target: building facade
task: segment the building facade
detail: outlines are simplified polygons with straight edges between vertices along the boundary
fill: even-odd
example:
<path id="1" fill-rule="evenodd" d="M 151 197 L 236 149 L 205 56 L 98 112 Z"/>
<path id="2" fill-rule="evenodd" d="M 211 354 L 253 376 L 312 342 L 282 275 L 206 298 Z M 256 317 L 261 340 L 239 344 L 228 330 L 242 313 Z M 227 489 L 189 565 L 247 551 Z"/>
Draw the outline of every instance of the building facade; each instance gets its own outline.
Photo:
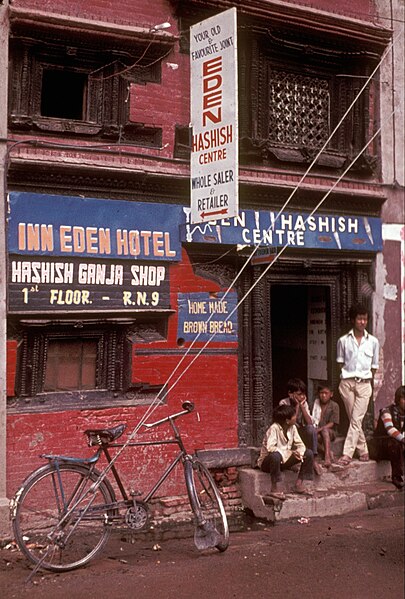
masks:
<path id="1" fill-rule="evenodd" d="M 338 384 L 335 356 L 336 340 L 347 327 L 347 310 L 355 300 L 367 301 L 371 316 L 370 329 L 381 338 L 381 365 L 369 415 L 389 401 L 403 376 L 403 187 L 401 138 L 397 129 L 404 103 L 393 72 L 401 67 L 400 50 L 392 29 L 396 19 L 389 6 L 361 0 L 354 15 L 350 2 L 310 2 L 162 0 L 147 4 L 133 0 L 115 4 L 90 0 L 78 9 L 75 2 L 55 1 L 50 9 L 38 1 L 15 0 L 1 6 L 9 56 L 7 124 L 3 171 L 6 185 L 7 362 L 7 398 L 3 400 L 4 493 L 10 497 L 44 452 L 80 454 L 84 450 L 83 429 L 126 421 L 130 431 L 152 405 L 157 419 L 177 409 L 185 399 L 195 401 L 196 411 L 183 426 L 193 449 L 204 451 L 212 467 L 227 469 L 250 461 L 249 447 L 257 447 L 291 376 L 305 379 L 311 396 L 320 380 Z M 190 221 L 190 26 L 233 6 L 237 8 L 239 92 L 239 217 L 195 226 Z M 256 244 L 274 247 L 279 254 L 270 269 L 249 257 Z M 129 486 L 137 483 L 136 457 L 128 453 L 121 458 Z M 149 451 L 144 454 L 143 476 L 153 481 L 160 465 Z M 164 492 L 177 495 L 179 481 L 175 480 Z M 393 97 L 396 121 L 388 108 Z M 395 162 L 388 158 L 395 147 Z"/>

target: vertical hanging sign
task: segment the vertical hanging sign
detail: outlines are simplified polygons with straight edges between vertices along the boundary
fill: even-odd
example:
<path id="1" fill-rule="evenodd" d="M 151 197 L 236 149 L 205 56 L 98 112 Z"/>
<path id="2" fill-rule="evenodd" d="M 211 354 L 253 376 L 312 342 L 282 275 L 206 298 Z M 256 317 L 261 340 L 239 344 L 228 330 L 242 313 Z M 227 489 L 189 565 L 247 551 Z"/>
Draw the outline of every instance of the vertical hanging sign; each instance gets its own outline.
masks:
<path id="1" fill-rule="evenodd" d="M 191 115 L 192 137 L 191 166 L 191 223 L 199 223 L 237 216 L 238 212 L 238 99 L 237 76 L 237 30 L 236 9 L 235 7 L 192 26 L 190 35 L 191 85 Z"/>

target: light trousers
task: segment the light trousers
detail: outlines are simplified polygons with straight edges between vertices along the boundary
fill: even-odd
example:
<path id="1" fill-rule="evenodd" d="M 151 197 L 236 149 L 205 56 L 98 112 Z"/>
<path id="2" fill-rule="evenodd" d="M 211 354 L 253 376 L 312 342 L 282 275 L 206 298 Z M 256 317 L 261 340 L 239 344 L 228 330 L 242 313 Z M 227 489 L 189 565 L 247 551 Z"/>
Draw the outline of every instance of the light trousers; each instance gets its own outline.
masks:
<path id="1" fill-rule="evenodd" d="M 343 454 L 352 458 L 356 448 L 359 455 L 368 454 L 368 449 L 366 439 L 362 427 L 362 422 L 367 411 L 368 405 L 372 392 L 371 380 L 363 382 L 356 382 L 355 379 L 341 379 L 339 387 L 339 391 L 343 401 L 349 421 L 349 426 L 346 437 L 343 450 Z"/>

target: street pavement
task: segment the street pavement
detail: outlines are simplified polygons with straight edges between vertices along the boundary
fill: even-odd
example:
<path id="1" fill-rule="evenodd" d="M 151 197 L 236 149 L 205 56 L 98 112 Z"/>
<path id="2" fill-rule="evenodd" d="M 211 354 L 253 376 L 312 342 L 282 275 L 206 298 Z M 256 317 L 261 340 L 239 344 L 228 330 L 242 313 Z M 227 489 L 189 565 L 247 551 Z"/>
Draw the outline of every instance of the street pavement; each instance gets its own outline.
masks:
<path id="1" fill-rule="evenodd" d="M 122 535 L 116 533 L 106 546 L 103 553 L 85 568 L 62 574 L 38 572 L 30 583 L 25 582 L 31 571 L 26 561 L 19 552 L 10 547 L 0 550 L 0 596 L 9 599 L 108 599 L 265 599 L 272 598 L 295 599 L 316 598 L 385 599 L 389 597 L 404 598 L 404 507 L 393 507 L 328 518 L 309 519 L 301 518 L 271 526 L 254 520 L 246 531 L 232 533 L 229 549 L 223 553 L 212 550 L 197 552 L 191 538 L 160 542 L 138 541 L 132 544 L 122 541 Z"/>

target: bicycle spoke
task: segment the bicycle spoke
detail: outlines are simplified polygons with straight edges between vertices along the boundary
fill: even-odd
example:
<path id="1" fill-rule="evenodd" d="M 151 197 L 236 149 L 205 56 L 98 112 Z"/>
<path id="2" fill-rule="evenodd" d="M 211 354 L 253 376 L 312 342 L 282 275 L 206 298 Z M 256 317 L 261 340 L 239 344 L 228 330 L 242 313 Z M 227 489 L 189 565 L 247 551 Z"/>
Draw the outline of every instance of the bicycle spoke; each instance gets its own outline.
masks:
<path id="1" fill-rule="evenodd" d="M 58 571 L 71 569 L 82 565 L 94 557 L 105 543 L 109 534 L 108 519 L 111 512 L 107 507 L 113 504 L 113 499 L 104 482 L 92 495 L 87 490 L 98 476 L 84 467 L 61 465 L 57 474 L 52 466 L 39 472 L 38 476 L 32 479 L 20 497 L 13 525 L 17 542 L 22 550 L 31 561 L 43 568 Z M 94 503 L 95 510 L 90 509 Z"/>
<path id="2" fill-rule="evenodd" d="M 229 530 L 225 510 L 218 490 L 210 474 L 203 464 L 195 460 L 192 465 L 188 465 L 186 469 L 186 480 L 191 504 L 195 517 L 196 527 L 194 539 L 198 549 L 205 549 L 211 547 L 217 547 L 221 552 L 227 548 L 229 541 Z"/>

